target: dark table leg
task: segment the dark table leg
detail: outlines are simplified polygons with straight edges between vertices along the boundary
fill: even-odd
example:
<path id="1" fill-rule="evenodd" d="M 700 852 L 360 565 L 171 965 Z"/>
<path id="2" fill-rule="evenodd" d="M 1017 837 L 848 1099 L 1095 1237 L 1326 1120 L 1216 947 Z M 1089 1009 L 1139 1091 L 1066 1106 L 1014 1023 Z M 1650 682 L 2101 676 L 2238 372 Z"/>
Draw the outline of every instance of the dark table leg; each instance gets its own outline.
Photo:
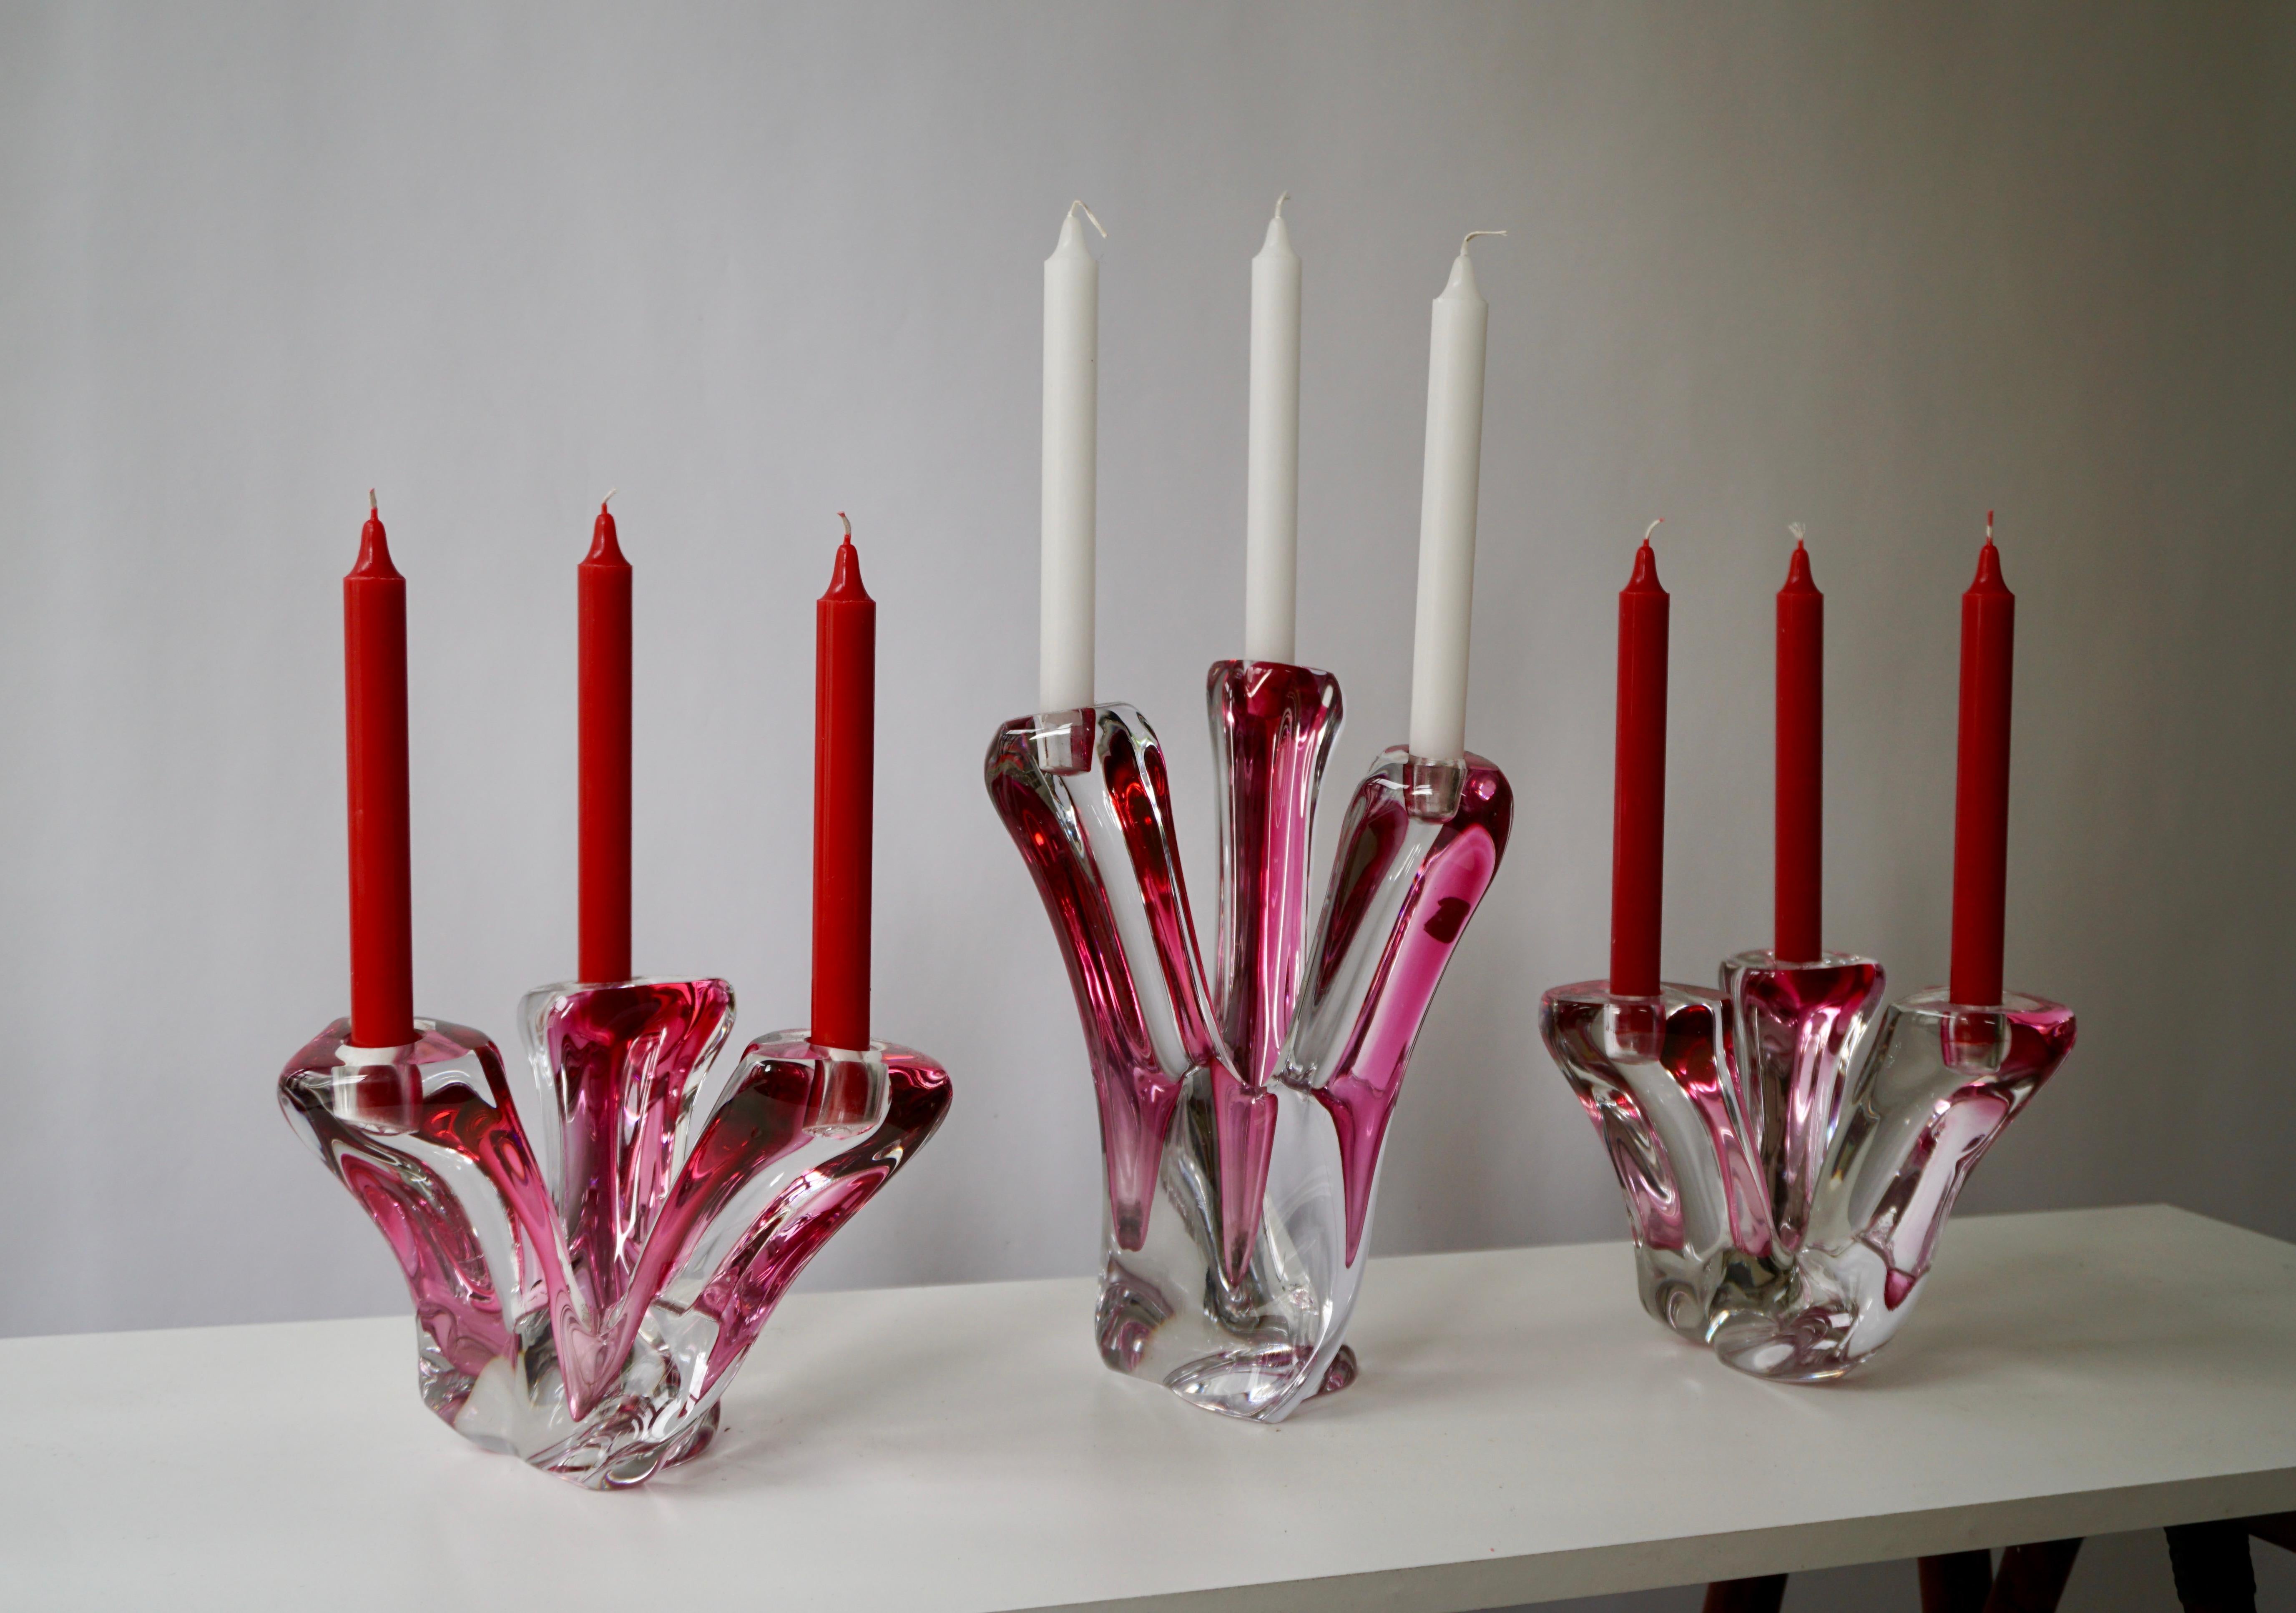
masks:
<path id="1" fill-rule="evenodd" d="M 1710 1583 L 1702 1606 L 1703 1613 L 1779 1613 L 1789 1576 L 1785 1574 Z"/>
<path id="2" fill-rule="evenodd" d="M 2296 1552 L 2296 1512 L 2249 1518 L 2242 1523 L 2251 1535 L 2292 1552 Z"/>
<path id="3" fill-rule="evenodd" d="M 2012 1546 L 2005 1550 L 1985 1607 L 1986 1613 L 2055 1613 L 2083 1542 L 2076 1538 Z"/>
<path id="4" fill-rule="evenodd" d="M 1988 1551 L 1978 1550 L 1922 1557 L 1917 1560 L 1923 1613 L 1984 1613 L 1992 1586 L 1992 1560 Z"/>
<path id="5" fill-rule="evenodd" d="M 2172 1527 L 2165 1530 L 2177 1594 L 2185 1613 L 2255 1613 L 2254 1580 L 2249 1557 L 2247 1521 L 2235 1519 Z"/>

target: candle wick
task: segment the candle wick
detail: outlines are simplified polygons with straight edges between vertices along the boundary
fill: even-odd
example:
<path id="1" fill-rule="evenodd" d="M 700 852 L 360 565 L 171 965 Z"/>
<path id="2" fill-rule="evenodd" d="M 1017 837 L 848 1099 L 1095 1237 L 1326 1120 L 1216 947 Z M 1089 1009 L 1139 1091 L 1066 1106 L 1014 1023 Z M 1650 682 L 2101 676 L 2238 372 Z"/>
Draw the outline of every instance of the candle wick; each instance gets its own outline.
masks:
<path id="1" fill-rule="evenodd" d="M 1664 524 L 1666 518 L 1661 517 L 1652 521 L 1646 529 L 1643 542 L 1646 546 L 1649 543 L 1652 536 L 1660 525 Z"/>
<path id="2" fill-rule="evenodd" d="M 1480 230 L 1468 233 L 1463 239 L 1461 252 L 1462 257 L 1467 255 L 1470 242 L 1474 239 L 1484 236 L 1491 236 L 1505 237 L 1509 233 L 1505 230 Z"/>
<path id="3" fill-rule="evenodd" d="M 370 487 L 370 506 L 371 513 L 379 514 L 379 505 L 377 502 L 375 489 Z"/>
<path id="4" fill-rule="evenodd" d="M 1071 216 L 1079 209 L 1105 240 L 1108 236 L 1108 233 L 1087 204 L 1079 198 L 1071 202 Z"/>
<path id="5" fill-rule="evenodd" d="M 1802 544 L 1806 535 L 1806 528 L 1802 523 L 1796 521 L 1788 524 L 1788 531 L 1796 540 L 1798 547 Z"/>
<path id="6" fill-rule="evenodd" d="M 608 494 L 602 499 L 601 507 L 601 514 L 606 513 L 611 498 L 618 494 L 619 489 L 617 487 L 609 490 Z"/>
<path id="7" fill-rule="evenodd" d="M 1288 190 L 1279 194 L 1275 206 L 1275 218 L 1282 219 L 1282 209 L 1284 203 L 1288 200 L 1289 194 Z"/>
<path id="8" fill-rule="evenodd" d="M 840 511 L 838 515 L 844 527 L 844 541 L 849 544 L 852 536 L 852 531 L 850 520 L 846 512 Z"/>
<path id="9" fill-rule="evenodd" d="M 1985 537 L 1988 544 L 1991 544 L 1994 539 L 1994 511 L 1988 509 L 1986 520 Z"/>

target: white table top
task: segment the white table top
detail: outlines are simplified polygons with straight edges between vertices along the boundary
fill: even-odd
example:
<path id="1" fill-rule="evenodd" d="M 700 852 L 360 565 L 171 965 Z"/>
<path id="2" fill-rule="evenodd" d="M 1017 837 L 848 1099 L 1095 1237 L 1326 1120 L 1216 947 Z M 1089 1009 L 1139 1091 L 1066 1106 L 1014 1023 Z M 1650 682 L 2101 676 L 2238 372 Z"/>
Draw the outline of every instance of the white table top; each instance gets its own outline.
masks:
<path id="1" fill-rule="evenodd" d="M 1966 1220 L 1950 1227 L 1923 1309 L 1867 1374 L 1831 1388 L 1777 1387 L 1734 1374 L 1640 1314 L 1624 1244 L 1526 1249 L 1377 1261 L 1352 1331 L 1364 1376 L 1276 1429 L 1218 1419 L 1101 1368 L 1090 1343 L 1091 1282 L 1078 1280 L 800 1296 L 783 1306 L 725 1402 L 725 1429 L 707 1456 L 636 1493 L 594 1494 L 465 1444 L 419 1404 L 405 1318 L 0 1340 L 0 1603 L 37 1609 L 618 1609 L 665 1606 L 978 1613 L 996 1609 L 1460 1609 L 2296 1508 L 2296 1247 L 2160 1207 Z"/>

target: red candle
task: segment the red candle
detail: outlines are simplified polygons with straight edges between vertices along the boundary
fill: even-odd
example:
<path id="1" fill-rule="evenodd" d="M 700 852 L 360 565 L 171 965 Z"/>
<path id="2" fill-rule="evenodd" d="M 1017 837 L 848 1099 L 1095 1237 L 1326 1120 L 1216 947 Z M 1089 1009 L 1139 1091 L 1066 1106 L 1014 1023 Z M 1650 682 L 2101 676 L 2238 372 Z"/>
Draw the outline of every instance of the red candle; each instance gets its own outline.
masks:
<path id="1" fill-rule="evenodd" d="M 1950 996 L 1956 1004 L 1996 1005 L 2002 1001 L 2010 746 L 2010 713 L 2015 598 L 2003 582 L 1989 511 L 1974 580 L 1963 597 Z"/>
<path id="2" fill-rule="evenodd" d="M 1812 962 L 1821 957 L 1823 681 L 1824 595 L 1815 585 L 1799 528 L 1784 584 L 1776 594 L 1774 955 L 1780 962 Z"/>
<path id="3" fill-rule="evenodd" d="M 405 581 L 392 564 L 373 491 L 357 562 L 343 582 L 348 798 L 352 1044 L 367 1048 L 401 1047 L 414 1042 Z"/>
<path id="4" fill-rule="evenodd" d="M 875 604 L 865 589 L 848 520 L 828 590 L 817 602 L 812 1041 L 834 1049 L 860 1050 L 869 1046 L 869 1009 L 873 765 Z"/>
<path id="5" fill-rule="evenodd" d="M 1666 700 L 1669 599 L 1659 579 L 1648 532 L 1636 556 L 1630 581 L 1619 595 L 1619 651 L 1610 990 L 1617 995 L 1648 996 L 1659 992 L 1664 811 Z"/>
<path id="6" fill-rule="evenodd" d="M 586 983 L 619 982 L 631 978 L 632 569 L 619 550 L 615 520 L 603 500 L 591 549 L 578 568 L 578 977 Z"/>

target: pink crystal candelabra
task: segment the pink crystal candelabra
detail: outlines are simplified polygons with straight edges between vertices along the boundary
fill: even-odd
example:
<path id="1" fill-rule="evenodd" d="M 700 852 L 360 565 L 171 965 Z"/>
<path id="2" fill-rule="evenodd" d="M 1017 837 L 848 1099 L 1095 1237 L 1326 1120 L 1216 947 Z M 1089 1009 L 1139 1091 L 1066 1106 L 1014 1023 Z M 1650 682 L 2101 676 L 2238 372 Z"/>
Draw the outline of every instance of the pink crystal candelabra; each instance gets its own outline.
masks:
<path id="1" fill-rule="evenodd" d="M 279 1078 L 282 1109 L 382 1232 L 403 1268 L 416 1312 L 419 1392 L 430 1409 L 469 1439 L 594 1488 L 631 1486 L 704 1449 L 718 1426 L 719 1397 L 782 1294 L 815 1252 L 932 1134 L 950 1101 L 947 1074 L 922 1054 L 882 1042 L 860 1051 L 817 1047 L 798 1030 L 759 1037 L 715 1084 L 710 1072 L 734 1021 L 734 994 L 721 979 L 549 986 L 521 1004 L 529 1067 L 515 1079 L 485 1034 L 452 1024 L 418 1019 L 418 1041 L 398 1049 L 356 1049 L 339 1019 L 296 1055 Z"/>
<path id="2" fill-rule="evenodd" d="M 1155 1380 L 1193 1404 L 1249 1420 L 1279 1421 L 1312 1393 L 1345 1387 L 1355 1369 L 1343 1337 L 1357 1296 L 1384 1137 L 1421 1023 L 1449 958 L 1498 866 L 1512 819 L 1512 790 L 1499 769 L 1478 757 L 1431 761 L 1395 748 L 1379 757 L 1351 800 L 1318 924 L 1309 934 L 1309 839 L 1323 769 L 1342 715 L 1336 678 L 1302 667 L 1227 661 L 1210 668 L 1208 694 L 1217 772 L 1221 893 L 1213 968 L 1203 968 L 1182 875 L 1164 764 L 1154 732 L 1133 708 L 1114 704 L 1018 718 L 999 730 L 986 760 L 988 790 L 1034 877 L 1066 959 L 1098 1101 L 1105 1178 L 1104 1266 L 1095 1322 L 1102 1357 L 1112 1370 Z"/>
<path id="3" fill-rule="evenodd" d="M 1786 1381 L 1822 1381 L 1855 1371 L 1892 1338 L 1913 1311 L 1956 1195 L 1984 1153 L 2072 1048 L 2075 1018 L 2062 1005 L 2013 994 L 1999 1006 L 1953 1005 L 1940 990 L 1921 991 L 1882 1010 L 1884 972 L 1872 959 L 1833 954 L 1803 963 L 1749 951 L 1724 962 L 1719 993 L 1669 983 L 1654 997 L 1618 996 L 1600 980 L 1555 988 L 1542 999 L 1542 1036 L 1603 1139 L 1626 1197 L 1643 1304 L 1655 1318 L 1748 1373 Z"/>

